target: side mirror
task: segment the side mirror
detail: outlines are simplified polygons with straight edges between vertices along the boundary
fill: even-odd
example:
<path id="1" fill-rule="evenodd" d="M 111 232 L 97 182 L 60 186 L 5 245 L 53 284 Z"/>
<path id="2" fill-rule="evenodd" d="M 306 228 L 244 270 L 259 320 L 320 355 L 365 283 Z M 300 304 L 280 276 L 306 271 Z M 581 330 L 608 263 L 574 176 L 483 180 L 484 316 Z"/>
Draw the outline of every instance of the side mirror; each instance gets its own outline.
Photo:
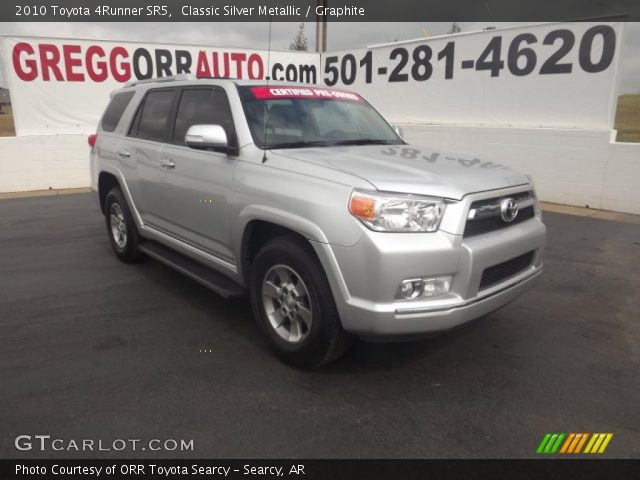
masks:
<path id="1" fill-rule="evenodd" d="M 392 125 L 393 129 L 396 133 L 396 134 L 402 138 L 404 137 L 404 134 L 402 129 L 397 125 Z"/>
<path id="2" fill-rule="evenodd" d="M 228 148 L 228 141 L 226 133 L 223 127 L 219 125 L 204 125 L 192 125 L 187 131 L 185 138 L 185 144 L 190 147 L 195 148 Z"/>

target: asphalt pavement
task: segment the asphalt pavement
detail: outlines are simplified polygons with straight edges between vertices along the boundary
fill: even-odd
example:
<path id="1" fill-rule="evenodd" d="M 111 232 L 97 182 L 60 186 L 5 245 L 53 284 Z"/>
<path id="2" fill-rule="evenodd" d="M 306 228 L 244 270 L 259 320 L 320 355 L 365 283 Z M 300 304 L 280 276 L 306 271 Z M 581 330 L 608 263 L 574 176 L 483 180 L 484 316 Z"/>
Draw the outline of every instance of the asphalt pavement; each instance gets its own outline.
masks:
<path id="1" fill-rule="evenodd" d="M 436 338 L 409 343 L 376 344 L 359 341 L 345 357 L 320 371 L 299 371 L 278 362 L 261 339 L 246 299 L 227 301 L 152 259 L 135 266 L 120 263 L 111 251 L 102 218 L 88 193 L 62 196 L 0 200 L 0 458 L 66 457 L 335 458 L 534 457 L 536 448 L 546 432 L 608 432 L 614 435 L 603 457 L 638 457 L 640 444 L 640 225 L 546 212 L 548 244 L 544 275 L 535 288 L 512 304 L 461 329 Z M 113 447 L 116 439 L 162 440 L 193 441 L 193 451 L 77 451 L 68 445 L 85 438 Z M 16 436 L 50 435 L 63 450 L 39 450 L 37 441 L 26 451 L 16 449 Z"/>

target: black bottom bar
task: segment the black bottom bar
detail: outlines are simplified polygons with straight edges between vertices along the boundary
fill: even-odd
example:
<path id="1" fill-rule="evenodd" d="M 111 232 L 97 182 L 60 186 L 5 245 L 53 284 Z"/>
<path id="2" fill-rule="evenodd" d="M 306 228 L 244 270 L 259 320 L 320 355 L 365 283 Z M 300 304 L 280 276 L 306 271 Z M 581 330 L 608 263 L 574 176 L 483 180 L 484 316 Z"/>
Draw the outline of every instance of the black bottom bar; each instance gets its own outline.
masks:
<path id="1" fill-rule="evenodd" d="M 531 480 L 557 479 L 606 480 L 613 479 L 620 480 L 636 478 L 640 467 L 640 460 L 556 459 L 501 460 L 247 460 L 51 460 L 0 460 L 0 476 L 1 480 L 18 479 L 116 479 L 125 478 L 140 479 L 181 478 L 212 479 L 218 478 L 237 479 L 277 478 L 314 480 L 319 479 L 387 479 L 391 480 L 434 479 L 452 480 L 463 479 L 488 479 Z"/>

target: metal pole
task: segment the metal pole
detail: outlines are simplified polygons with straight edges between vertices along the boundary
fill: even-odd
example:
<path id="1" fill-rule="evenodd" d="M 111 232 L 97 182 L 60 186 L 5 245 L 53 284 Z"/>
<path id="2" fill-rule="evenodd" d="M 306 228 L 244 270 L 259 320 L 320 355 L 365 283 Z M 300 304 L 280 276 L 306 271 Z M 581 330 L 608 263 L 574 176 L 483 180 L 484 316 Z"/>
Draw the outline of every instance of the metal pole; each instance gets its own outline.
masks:
<path id="1" fill-rule="evenodd" d="M 324 8 L 323 10 L 322 23 L 322 53 L 326 52 L 327 48 L 327 28 L 326 13 L 326 9 L 328 1 L 329 0 L 322 0 Z"/>
<path id="2" fill-rule="evenodd" d="M 322 34 L 321 27 L 321 17 L 320 15 L 316 15 L 316 52 L 319 53 L 321 52 L 321 42 L 322 44 L 321 35 Z M 317 6 L 321 6 L 323 0 L 317 0 Z"/>

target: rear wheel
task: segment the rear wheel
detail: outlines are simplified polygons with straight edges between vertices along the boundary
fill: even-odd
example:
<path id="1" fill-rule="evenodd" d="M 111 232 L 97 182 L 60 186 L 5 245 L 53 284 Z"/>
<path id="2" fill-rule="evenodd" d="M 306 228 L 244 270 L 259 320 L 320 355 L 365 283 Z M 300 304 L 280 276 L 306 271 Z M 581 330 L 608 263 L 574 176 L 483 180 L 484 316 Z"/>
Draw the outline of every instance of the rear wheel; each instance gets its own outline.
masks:
<path id="1" fill-rule="evenodd" d="M 114 187 L 107 195 L 105 199 L 105 218 L 107 231 L 113 250 L 121 261 L 128 263 L 133 263 L 138 261 L 143 257 L 138 248 L 139 237 L 137 229 L 127 203 L 120 187 Z"/>
<path id="2" fill-rule="evenodd" d="M 274 352 L 283 360 L 292 365 L 303 368 L 314 368 L 331 362 L 343 354 L 351 344 L 352 338 L 342 328 L 330 287 L 322 266 L 307 243 L 295 237 L 279 237 L 266 244 L 255 257 L 250 269 L 250 293 L 254 314 L 259 325 Z"/>

